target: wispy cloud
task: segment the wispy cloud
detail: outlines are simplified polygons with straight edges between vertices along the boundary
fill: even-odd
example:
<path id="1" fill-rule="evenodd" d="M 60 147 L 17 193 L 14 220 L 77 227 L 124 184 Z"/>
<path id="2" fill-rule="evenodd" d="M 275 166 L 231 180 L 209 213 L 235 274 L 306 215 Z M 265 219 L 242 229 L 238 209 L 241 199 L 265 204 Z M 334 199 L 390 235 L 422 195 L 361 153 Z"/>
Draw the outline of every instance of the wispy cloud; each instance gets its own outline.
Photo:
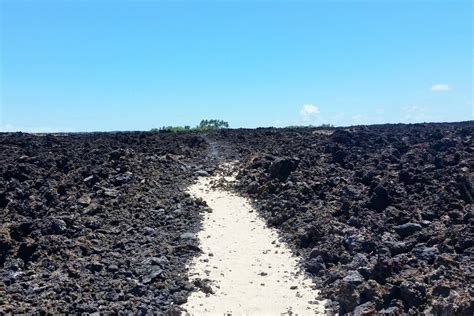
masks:
<path id="1" fill-rule="evenodd" d="M 403 119 L 410 122 L 413 121 L 422 121 L 427 119 L 427 115 L 429 111 L 428 107 L 424 106 L 410 105 L 412 106 L 406 106 L 402 108 Z"/>
<path id="2" fill-rule="evenodd" d="M 448 84 L 443 83 L 439 83 L 431 86 L 430 90 L 436 92 L 445 91 L 449 91 L 451 90 L 451 86 Z"/>
<path id="3" fill-rule="evenodd" d="M 320 114 L 320 111 L 318 107 L 312 104 L 304 104 L 302 107 L 301 111 L 300 109 L 300 114 L 303 120 L 308 120 L 317 115 Z"/>

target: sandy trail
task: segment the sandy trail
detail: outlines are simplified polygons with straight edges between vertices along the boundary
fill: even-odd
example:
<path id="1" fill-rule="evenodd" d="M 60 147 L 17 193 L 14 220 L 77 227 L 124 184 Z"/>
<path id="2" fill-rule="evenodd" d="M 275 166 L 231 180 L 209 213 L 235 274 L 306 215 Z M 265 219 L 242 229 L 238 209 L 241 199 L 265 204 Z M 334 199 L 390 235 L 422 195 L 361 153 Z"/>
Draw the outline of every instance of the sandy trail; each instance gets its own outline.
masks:
<path id="1" fill-rule="evenodd" d="M 192 280 L 198 278 L 212 280 L 211 286 L 215 294 L 207 295 L 201 291 L 194 292 L 183 307 L 192 315 L 222 315 L 226 314 L 239 315 L 311 315 L 324 313 L 324 301 L 316 300 L 318 293 L 313 287 L 312 281 L 300 273 L 297 262 L 286 245 L 278 241 L 277 233 L 266 226 L 263 220 L 259 217 L 246 199 L 221 188 L 211 189 L 211 181 L 223 178 L 219 176 L 202 178 L 194 185 L 189 188 L 189 192 L 196 197 L 204 199 L 212 210 L 212 213 L 207 213 L 204 220 L 203 227 L 198 236 L 204 253 L 190 264 L 190 276 Z M 225 178 L 230 182 L 234 178 Z"/>

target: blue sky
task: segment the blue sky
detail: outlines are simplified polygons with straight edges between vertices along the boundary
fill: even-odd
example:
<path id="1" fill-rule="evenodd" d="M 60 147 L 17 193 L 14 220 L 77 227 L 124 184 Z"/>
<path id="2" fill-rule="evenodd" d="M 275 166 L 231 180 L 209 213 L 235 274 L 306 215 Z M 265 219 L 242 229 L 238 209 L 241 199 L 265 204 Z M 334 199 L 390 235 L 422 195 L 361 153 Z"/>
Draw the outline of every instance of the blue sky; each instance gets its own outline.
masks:
<path id="1" fill-rule="evenodd" d="M 47 131 L 144 130 L 163 125 L 195 125 L 203 118 L 227 119 L 232 127 L 279 126 L 328 123 L 346 125 L 394 122 L 457 121 L 474 119 L 473 100 L 473 1 L 276 1 L 78 1 L 68 0 L 44 1 L 0 0 L 1 74 L 0 130 Z"/>

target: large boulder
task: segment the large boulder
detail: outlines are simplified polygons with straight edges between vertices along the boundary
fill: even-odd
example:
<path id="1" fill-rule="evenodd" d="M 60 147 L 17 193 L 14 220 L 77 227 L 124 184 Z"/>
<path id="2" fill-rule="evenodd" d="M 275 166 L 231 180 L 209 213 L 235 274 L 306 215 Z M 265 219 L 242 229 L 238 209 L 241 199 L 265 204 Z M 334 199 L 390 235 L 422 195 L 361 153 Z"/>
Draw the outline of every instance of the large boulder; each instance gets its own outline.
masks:
<path id="1" fill-rule="evenodd" d="M 274 160 L 271 164 L 269 168 L 271 178 L 276 178 L 280 180 L 281 181 L 285 181 L 293 171 L 297 169 L 298 166 L 300 161 L 299 159 L 294 157 L 292 158 L 284 157 L 286 158 L 278 158 Z"/>

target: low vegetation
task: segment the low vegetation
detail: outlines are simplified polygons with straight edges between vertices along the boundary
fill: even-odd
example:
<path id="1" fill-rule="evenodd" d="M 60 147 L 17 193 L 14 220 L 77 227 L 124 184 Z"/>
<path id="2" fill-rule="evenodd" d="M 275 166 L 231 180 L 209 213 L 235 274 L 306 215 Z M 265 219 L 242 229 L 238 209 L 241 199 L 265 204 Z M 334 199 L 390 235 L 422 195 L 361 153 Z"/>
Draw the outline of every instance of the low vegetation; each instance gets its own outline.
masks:
<path id="1" fill-rule="evenodd" d="M 187 126 L 164 126 L 160 128 L 153 128 L 149 131 L 154 132 L 175 132 L 196 131 L 200 131 L 213 130 L 218 129 L 229 128 L 229 123 L 226 121 L 214 119 L 209 119 L 211 120 L 202 120 L 199 125 L 195 127 Z"/>
<path id="2" fill-rule="evenodd" d="M 335 126 L 331 124 L 322 124 L 318 126 L 313 125 L 309 124 L 311 125 L 294 125 L 286 126 L 285 128 L 293 129 L 296 128 L 334 128 Z"/>

